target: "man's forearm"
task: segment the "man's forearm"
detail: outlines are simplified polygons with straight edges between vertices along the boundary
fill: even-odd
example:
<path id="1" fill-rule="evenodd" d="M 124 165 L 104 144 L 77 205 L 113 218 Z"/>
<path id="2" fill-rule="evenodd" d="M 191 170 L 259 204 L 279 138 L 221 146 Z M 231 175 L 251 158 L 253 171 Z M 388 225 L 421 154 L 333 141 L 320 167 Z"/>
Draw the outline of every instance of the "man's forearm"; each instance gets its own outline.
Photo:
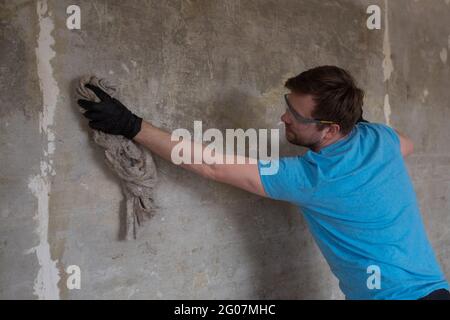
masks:
<path id="1" fill-rule="evenodd" d="M 133 140 L 146 147 L 166 160 L 170 160 L 172 147 L 178 142 L 174 141 L 171 141 L 170 134 L 158 128 L 143 120 L 142 122 L 141 129 L 138 133 L 133 139 Z"/>
<path id="2" fill-rule="evenodd" d="M 171 134 L 163 130 L 158 128 L 143 120 L 142 123 L 141 129 L 137 135 L 135 136 L 133 140 L 144 146 L 162 158 L 173 163 L 172 156 L 171 158 L 173 148 L 181 142 L 179 141 L 171 141 Z M 193 155 L 190 164 L 181 164 L 181 166 L 189 170 L 208 178 L 213 178 L 212 173 L 212 167 L 205 163 L 198 164 L 194 164 Z M 194 145 L 197 142 L 189 141 L 183 141 L 186 145 L 186 149 L 194 150 Z M 204 147 L 202 144 L 202 151 Z M 191 152 L 192 156 L 193 152 Z"/>
<path id="3" fill-rule="evenodd" d="M 228 184 L 262 196 L 267 196 L 260 180 L 257 163 L 251 165 L 250 159 L 244 156 L 232 155 L 233 160 L 231 164 L 225 164 L 226 155 L 222 154 L 217 154 L 213 150 L 211 156 L 217 159 L 221 159 L 221 164 L 217 164 L 213 160 L 206 163 L 202 160 L 200 164 L 195 164 L 194 159 L 194 149 L 202 150 L 202 157 L 205 150 L 206 146 L 201 143 L 189 140 L 187 141 L 172 141 L 170 134 L 158 128 L 143 120 L 141 129 L 133 140 L 141 144 L 161 157 L 173 163 L 172 154 L 172 149 L 180 143 L 184 144 L 182 150 L 191 150 L 191 160 L 189 164 L 183 163 L 180 166 L 209 179 Z"/>

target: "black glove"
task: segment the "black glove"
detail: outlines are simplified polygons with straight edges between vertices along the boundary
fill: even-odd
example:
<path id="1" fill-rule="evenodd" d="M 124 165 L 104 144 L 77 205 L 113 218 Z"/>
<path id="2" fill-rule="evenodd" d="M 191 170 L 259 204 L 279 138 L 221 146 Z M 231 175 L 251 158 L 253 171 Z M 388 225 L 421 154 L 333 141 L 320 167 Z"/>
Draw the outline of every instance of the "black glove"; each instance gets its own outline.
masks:
<path id="1" fill-rule="evenodd" d="M 134 114 L 129 110 L 119 101 L 110 96 L 98 87 L 90 84 L 85 85 L 85 87 L 93 91 L 101 101 L 98 103 L 82 99 L 78 100 L 78 104 L 83 108 L 87 110 L 83 115 L 90 120 L 89 125 L 91 128 L 102 131 L 109 134 L 122 135 L 131 140 L 137 135 L 141 128 L 142 119 Z"/>

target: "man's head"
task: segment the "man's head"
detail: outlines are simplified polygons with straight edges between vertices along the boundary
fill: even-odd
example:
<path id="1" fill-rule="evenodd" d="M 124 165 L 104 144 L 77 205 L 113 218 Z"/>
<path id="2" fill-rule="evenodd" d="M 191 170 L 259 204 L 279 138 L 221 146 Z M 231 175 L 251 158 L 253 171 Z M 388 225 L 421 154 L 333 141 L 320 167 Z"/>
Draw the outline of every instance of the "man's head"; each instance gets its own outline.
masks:
<path id="1" fill-rule="evenodd" d="M 288 108 L 281 118 L 286 127 L 286 138 L 291 143 L 309 148 L 316 151 L 327 145 L 331 144 L 345 136 L 351 131 L 362 114 L 362 109 L 364 93 L 361 89 L 357 88 L 354 80 L 348 72 L 335 66 L 321 66 L 303 72 L 296 76 L 287 80 L 284 86 L 292 92 L 286 98 L 292 110 Z M 314 119 L 323 121 L 310 122 L 302 121 L 301 118 Z"/>

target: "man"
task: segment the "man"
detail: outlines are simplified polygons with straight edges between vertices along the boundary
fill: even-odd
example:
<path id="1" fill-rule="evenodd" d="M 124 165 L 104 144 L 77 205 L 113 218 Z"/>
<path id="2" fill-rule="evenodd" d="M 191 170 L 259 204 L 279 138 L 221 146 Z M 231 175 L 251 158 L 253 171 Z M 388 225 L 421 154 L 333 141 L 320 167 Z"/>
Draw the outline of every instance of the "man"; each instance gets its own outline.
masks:
<path id="1" fill-rule="evenodd" d="M 256 164 L 206 164 L 181 164 L 186 168 L 212 180 L 223 182 L 262 196 L 293 203 L 300 208 L 311 231 L 347 299 L 450 299 L 449 286 L 439 266 L 425 231 L 412 183 L 402 158 L 414 151 L 412 141 L 384 124 L 369 123 L 362 118 L 363 91 L 357 88 L 351 75 L 343 69 L 332 66 L 322 66 L 304 72 L 288 80 L 285 85 L 292 93 L 285 95 L 286 111 L 281 118 L 285 125 L 287 139 L 290 143 L 310 149 L 304 155 L 271 160 L 278 161 L 278 173 L 271 175 L 261 175 L 261 169 L 268 164 L 259 160 Z M 90 119 L 89 127 L 113 134 L 120 134 L 141 144 L 165 159 L 171 161 L 171 150 L 179 141 L 171 141 L 171 135 L 153 126 L 132 113 L 116 99 L 112 99 L 98 88 L 89 86 L 103 102 L 96 103 L 79 99 L 79 105 L 88 110 L 84 115 Z"/>

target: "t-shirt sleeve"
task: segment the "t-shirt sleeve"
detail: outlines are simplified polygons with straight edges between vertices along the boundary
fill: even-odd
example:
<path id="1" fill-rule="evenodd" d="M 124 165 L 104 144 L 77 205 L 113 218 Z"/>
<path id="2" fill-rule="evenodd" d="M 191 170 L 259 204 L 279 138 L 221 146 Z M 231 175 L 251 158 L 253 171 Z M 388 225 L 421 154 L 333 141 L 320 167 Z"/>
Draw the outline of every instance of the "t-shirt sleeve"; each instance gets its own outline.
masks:
<path id="1" fill-rule="evenodd" d="M 385 129 L 387 132 L 387 133 L 390 138 L 394 143 L 396 145 L 400 148 L 400 140 L 399 136 L 395 130 L 389 126 L 387 125 L 382 124 L 382 125 Z"/>
<path id="2" fill-rule="evenodd" d="M 374 124 L 373 124 L 379 131 L 383 137 L 387 139 L 387 140 L 390 144 L 394 145 L 394 147 L 400 151 L 401 146 L 400 143 L 400 139 L 398 135 L 394 129 L 387 125 L 382 123 L 376 123 Z"/>
<path id="3" fill-rule="evenodd" d="M 297 156 L 293 157 L 284 157 L 268 161 L 258 160 L 258 167 L 261 181 L 267 196 L 273 199 L 287 201 L 299 205 L 303 204 L 308 201 L 311 195 L 313 175 L 313 170 L 309 170 L 308 166 L 302 156 Z"/>

